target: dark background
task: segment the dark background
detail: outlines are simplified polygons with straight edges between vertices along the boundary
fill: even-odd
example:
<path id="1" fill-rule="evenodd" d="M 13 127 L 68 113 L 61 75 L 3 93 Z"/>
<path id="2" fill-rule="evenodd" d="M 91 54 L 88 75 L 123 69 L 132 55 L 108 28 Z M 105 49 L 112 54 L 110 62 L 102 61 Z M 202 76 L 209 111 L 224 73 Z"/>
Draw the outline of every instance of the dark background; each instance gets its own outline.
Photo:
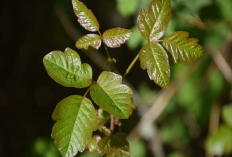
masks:
<path id="1" fill-rule="evenodd" d="M 94 57 L 94 53 L 88 55 L 75 47 L 75 41 L 88 32 L 80 26 L 73 12 L 71 1 L 53 0 L 54 1 L 42 0 L 37 1 L 21 0 L 4 0 L 0 2 L 0 71 L 0 157 L 43 156 L 34 150 L 35 142 L 38 139 L 42 139 L 42 146 L 54 141 L 50 139 L 51 130 L 54 122 L 51 118 L 52 113 L 57 103 L 64 98 L 70 95 L 76 94 L 83 95 L 86 89 L 65 88 L 53 81 L 47 74 L 42 62 L 43 57 L 48 53 L 54 50 L 64 51 L 66 47 L 70 47 L 78 52 L 83 62 L 91 64 L 94 74 L 95 81 L 102 70 L 107 70 L 106 60 L 101 60 L 96 55 L 95 59 L 99 59 L 103 68 L 92 60 L 90 56 Z M 198 6 L 192 6 L 189 0 L 183 2 L 172 0 L 173 10 L 172 19 L 167 30 L 171 33 L 178 30 L 189 31 L 191 36 L 199 39 L 201 44 L 206 48 L 202 63 L 199 68 L 193 79 L 181 93 L 181 88 L 179 95 L 173 98 L 170 105 L 176 106 L 158 121 L 158 126 L 162 131 L 165 126 L 171 126 L 170 118 L 171 116 L 185 113 L 190 107 L 200 98 L 199 116 L 196 121 L 201 131 L 196 137 L 192 137 L 189 133 L 185 134 L 189 130 L 188 126 L 181 127 L 177 127 L 176 131 L 184 133 L 176 138 L 171 137 L 171 142 L 161 138 L 163 141 L 165 154 L 168 155 L 172 152 L 179 152 L 184 156 L 205 156 L 205 151 L 204 142 L 208 135 L 208 129 L 210 118 L 211 105 L 215 102 L 220 102 L 220 107 L 231 103 L 231 85 L 217 66 L 217 64 L 213 62 L 212 55 L 215 50 L 220 50 L 225 57 L 231 68 L 232 61 L 232 42 L 230 26 L 231 26 L 232 14 L 230 14 L 231 1 L 225 1 L 219 4 L 217 0 L 213 0 Z M 120 11 L 118 2 L 114 0 L 82 0 L 93 12 L 97 18 L 100 24 L 100 31 L 103 32 L 108 29 L 118 27 L 129 28 L 135 27 L 136 19 L 139 9 L 143 7 L 147 8 L 150 1 L 139 1 L 135 11 L 129 14 Z M 147 72 L 140 69 L 138 61 L 131 71 L 127 78 L 130 83 L 138 92 L 144 101 L 149 104 L 155 100 L 160 88 L 148 79 Z M 116 49 L 109 49 L 111 56 L 117 59 L 116 67 L 120 73 L 124 73 L 130 63 L 139 51 L 143 42 L 138 36 L 138 42 L 134 42 L 133 47 L 129 46 L 125 44 L 121 47 Z M 136 111 L 130 120 L 125 121 L 124 131 L 129 133 L 138 121 L 139 115 Z M 179 64 L 175 65 L 171 63 L 172 74 L 174 78 L 185 64 Z M 144 140 L 147 156 L 152 156 L 152 152 L 147 141 Z M 178 149 L 173 146 L 178 139 L 186 138 L 184 144 L 180 144 Z M 211 87 L 209 82 L 211 77 L 216 77 L 217 87 Z M 106 57 L 103 46 L 99 51 L 100 56 Z M 209 25 L 203 26 L 199 19 L 205 22 L 209 22 Z M 228 12 L 224 14 L 225 7 L 229 5 Z M 216 93 L 211 93 L 212 89 L 216 89 Z M 188 92 L 190 91 L 190 95 L 183 95 Z M 191 98 L 195 93 L 196 95 L 193 100 Z M 182 98 L 186 98 L 183 103 Z M 58 153 L 54 149 L 54 154 Z M 194 109 L 193 113 L 197 114 Z M 211 71 L 207 70 L 211 67 Z M 179 105 L 186 104 L 187 98 L 187 105 Z"/>

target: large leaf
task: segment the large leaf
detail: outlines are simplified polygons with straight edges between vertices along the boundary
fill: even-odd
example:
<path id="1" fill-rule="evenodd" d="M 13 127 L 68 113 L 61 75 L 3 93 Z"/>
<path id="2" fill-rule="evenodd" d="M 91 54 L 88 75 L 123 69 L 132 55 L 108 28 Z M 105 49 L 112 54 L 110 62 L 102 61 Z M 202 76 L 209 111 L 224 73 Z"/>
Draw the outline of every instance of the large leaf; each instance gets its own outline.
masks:
<path id="1" fill-rule="evenodd" d="M 161 38 L 164 34 L 167 28 L 171 13 L 171 5 L 170 0 L 153 0 L 150 5 L 148 11 L 144 9 L 141 10 L 138 17 L 137 21 L 138 23 L 138 27 L 140 31 L 144 38 L 151 41 L 155 41 Z"/>
<path id="2" fill-rule="evenodd" d="M 98 142 L 100 154 L 104 155 L 105 154 L 111 154 L 115 151 L 122 150 L 128 152 L 130 148 L 129 149 L 129 144 L 127 140 L 126 139 L 127 135 L 124 133 L 117 133 L 111 136 L 105 137 L 100 140 L 99 143 Z"/>
<path id="3" fill-rule="evenodd" d="M 197 59 L 201 57 L 203 54 L 204 48 L 200 45 L 198 43 L 198 39 L 192 38 L 187 38 L 189 37 L 189 33 L 188 32 L 178 31 L 180 32 L 176 32 L 164 38 L 163 46 L 170 52 L 173 57 L 174 63 L 176 63 L 178 62 L 178 58 L 183 62 L 187 63 L 191 63 L 192 61 Z"/>
<path id="4" fill-rule="evenodd" d="M 77 48 L 82 50 L 85 51 L 89 52 L 93 52 L 99 49 L 101 45 L 101 37 L 99 35 L 95 34 L 89 34 L 87 35 L 86 35 L 82 37 L 76 42 L 76 46 Z"/>
<path id="5" fill-rule="evenodd" d="M 57 121 L 54 126 L 52 132 L 52 138 L 55 139 L 55 143 L 62 156 L 66 157 L 70 157 L 74 156 L 79 152 L 77 151 L 83 152 L 85 148 L 86 142 L 86 140 L 92 136 L 92 132 L 97 129 L 97 114 L 95 109 L 91 101 L 88 99 L 84 97 L 76 95 L 74 95 L 66 98 L 59 102 L 56 108 L 53 113 L 52 118 L 56 121 Z"/>
<path id="6" fill-rule="evenodd" d="M 108 30 L 103 33 L 103 41 L 107 46 L 112 48 L 119 47 L 127 41 L 125 40 L 128 40 L 132 34 L 132 31 L 128 29 L 118 28 L 113 28 Z"/>
<path id="7" fill-rule="evenodd" d="M 82 88 L 87 87 L 92 84 L 92 69 L 90 65 L 85 63 L 81 65 L 81 61 L 80 57 L 77 52 L 67 47 L 64 53 L 60 51 L 54 51 L 48 54 L 43 58 L 43 62 L 46 69 L 51 78 L 52 78 L 58 83 L 66 87 L 71 87 Z"/>
<path id="8" fill-rule="evenodd" d="M 147 69 L 148 73 L 149 76 L 152 81 L 153 79 L 155 83 L 164 88 L 167 90 L 170 79 L 170 68 L 169 63 L 168 56 L 164 49 L 160 44 L 152 42 L 153 43 L 147 44 L 140 50 L 139 54 L 140 64 L 143 70 Z"/>
<path id="9" fill-rule="evenodd" d="M 214 155 L 219 156 L 230 154 L 232 151 L 232 129 L 228 127 L 224 126 L 221 126 L 217 132 L 213 135 L 209 137 L 206 144 L 207 148 L 207 151 Z"/>
<path id="10" fill-rule="evenodd" d="M 82 27 L 83 26 L 86 30 L 93 31 L 98 31 L 99 29 L 99 24 L 96 18 L 92 12 L 92 11 L 87 8 L 83 3 L 78 0 L 72 0 L 73 7 L 75 15 L 78 17 L 78 21 Z"/>
<path id="11" fill-rule="evenodd" d="M 223 119 L 227 125 L 231 127 L 232 129 L 232 105 L 226 105 L 228 106 L 224 106 L 222 111 L 222 115 Z"/>
<path id="12" fill-rule="evenodd" d="M 111 72 L 106 72 L 106 71 L 101 73 L 98 79 L 98 81 L 93 84 L 90 91 L 91 96 L 94 102 L 102 108 L 115 116 L 122 119 L 126 119 L 128 118 L 130 114 L 132 109 L 131 100 L 133 93 L 132 91 L 128 86 L 121 84 L 122 80 L 121 76 Z"/>

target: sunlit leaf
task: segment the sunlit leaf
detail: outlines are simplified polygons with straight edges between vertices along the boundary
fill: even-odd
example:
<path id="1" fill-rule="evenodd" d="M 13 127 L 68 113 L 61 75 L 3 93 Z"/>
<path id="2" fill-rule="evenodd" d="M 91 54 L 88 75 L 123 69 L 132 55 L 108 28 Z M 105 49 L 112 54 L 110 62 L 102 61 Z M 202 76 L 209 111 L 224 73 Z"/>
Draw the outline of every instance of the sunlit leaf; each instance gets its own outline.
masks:
<path id="1" fill-rule="evenodd" d="M 228 106 L 224 106 L 222 111 L 222 115 L 223 119 L 228 126 L 232 127 L 232 105 L 226 105 Z"/>
<path id="2" fill-rule="evenodd" d="M 192 61 L 200 58 L 203 54 L 204 48 L 200 45 L 198 43 L 198 39 L 192 38 L 187 38 L 189 37 L 189 33 L 188 32 L 178 31 L 180 32 L 176 32 L 164 38 L 163 46 L 170 52 L 173 57 L 174 63 L 177 63 L 179 58 L 182 62 L 189 63 L 193 62 Z"/>
<path id="3" fill-rule="evenodd" d="M 102 139 L 101 138 L 100 136 L 93 136 L 92 138 L 88 139 L 87 140 L 86 148 L 88 148 L 89 152 L 94 153 L 95 152 L 99 152 L 98 146 L 98 142 Z"/>
<path id="4" fill-rule="evenodd" d="M 102 131 L 106 136 L 110 136 L 111 134 L 111 130 L 108 128 L 104 126 L 102 127 Z"/>
<path id="5" fill-rule="evenodd" d="M 140 50 L 139 54 L 140 64 L 143 70 L 147 69 L 148 73 L 149 76 L 152 81 L 153 79 L 155 83 L 164 88 L 167 90 L 170 79 L 170 68 L 168 58 L 168 56 L 164 49 L 160 44 L 152 42 L 153 43 L 147 44 Z"/>
<path id="6" fill-rule="evenodd" d="M 208 152 L 214 155 L 221 156 L 225 154 L 226 155 L 232 152 L 232 129 L 228 127 L 224 126 L 221 126 L 217 132 L 213 135 L 209 137 L 206 144 L 207 148 L 206 146 Z"/>
<path id="7" fill-rule="evenodd" d="M 82 88 L 87 87 L 92 84 L 92 69 L 90 65 L 85 63 L 81 65 L 81 61 L 80 57 L 77 52 L 69 48 L 67 48 L 64 53 L 60 51 L 54 51 L 48 54 L 43 58 L 43 62 L 46 69 L 51 78 L 52 78 L 58 83 L 66 87 L 71 87 Z"/>
<path id="8" fill-rule="evenodd" d="M 171 5 L 170 0 L 153 0 L 150 5 L 148 11 L 144 9 L 141 9 L 137 20 L 139 29 L 144 38 L 151 41 L 155 41 L 161 38 L 164 34 L 167 28 L 171 13 Z"/>
<path id="9" fill-rule="evenodd" d="M 78 0 L 72 0 L 73 7 L 75 15 L 78 17 L 78 21 L 82 27 L 83 27 L 87 30 L 91 31 L 95 31 L 99 30 L 99 24 L 96 18 L 92 12 L 92 11 L 87 8 L 83 3 Z"/>
<path id="10" fill-rule="evenodd" d="M 89 34 L 87 35 L 86 35 L 81 38 L 76 42 L 76 46 L 77 48 L 82 50 L 85 51 L 89 52 L 93 52 L 99 49 L 101 45 L 101 37 L 99 35 L 95 34 Z"/>
<path id="11" fill-rule="evenodd" d="M 111 136 L 105 137 L 100 140 L 98 144 L 99 146 L 100 154 L 104 155 L 105 154 L 110 154 L 114 152 L 112 151 L 122 150 L 128 152 L 129 150 L 129 144 L 127 140 L 126 139 L 127 135 L 124 133 L 117 133 Z"/>
<path id="12" fill-rule="evenodd" d="M 133 93 L 132 91 L 128 86 L 121 84 L 122 80 L 121 76 L 111 72 L 106 72 L 106 71 L 101 73 L 97 81 L 92 86 L 90 92 L 93 101 L 103 109 L 107 111 L 117 117 L 122 119 L 126 119 L 128 118 L 130 114 L 132 109 L 131 100 Z"/>
<path id="13" fill-rule="evenodd" d="M 83 152 L 85 148 L 86 142 L 86 140 L 92 136 L 92 132 L 97 129 L 97 114 L 95 109 L 91 101 L 88 99 L 84 97 L 76 95 L 74 95 L 66 98 L 59 102 L 55 110 L 54 111 L 52 116 L 53 120 L 57 121 L 54 126 L 52 132 L 52 138 L 55 139 L 55 143 L 60 153 L 65 157 L 70 157 L 74 156 L 79 152 L 77 151 Z"/>
<path id="14" fill-rule="evenodd" d="M 143 37 L 147 40 L 149 40 L 149 38 L 153 24 L 150 18 L 148 11 L 145 9 L 141 9 L 138 16 L 137 20 L 138 26 L 138 28 Z"/>
<path id="15" fill-rule="evenodd" d="M 128 40 L 132 34 L 132 31 L 128 29 L 120 28 L 113 28 L 108 30 L 103 33 L 103 41 L 107 46 L 112 48 L 119 47 L 127 41 L 125 40 Z"/>

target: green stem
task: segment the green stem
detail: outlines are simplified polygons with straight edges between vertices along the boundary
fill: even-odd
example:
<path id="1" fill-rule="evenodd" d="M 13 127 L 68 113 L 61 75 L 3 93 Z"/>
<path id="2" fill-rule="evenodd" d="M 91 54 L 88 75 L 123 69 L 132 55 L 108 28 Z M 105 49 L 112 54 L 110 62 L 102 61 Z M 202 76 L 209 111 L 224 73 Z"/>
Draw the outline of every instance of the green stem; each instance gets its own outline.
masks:
<path id="1" fill-rule="evenodd" d="M 108 49 L 104 42 L 103 43 L 108 59 L 107 57 L 107 63 L 111 64 L 110 65 L 110 71 L 113 72 L 114 70 L 114 62 L 110 56 Z M 114 131 L 115 122 L 114 121 L 114 117 L 111 113 L 111 118 L 110 127 L 111 131 Z M 101 32 L 98 30 L 98 32 L 102 39 L 102 37 Z"/>
<path id="2" fill-rule="evenodd" d="M 87 97 L 86 96 L 90 90 L 92 86 L 93 85 L 91 85 L 86 92 L 83 97 Z"/>
<path id="3" fill-rule="evenodd" d="M 131 63 L 127 69 L 124 75 L 123 74 L 123 78 L 125 78 L 132 68 L 138 59 L 139 58 L 139 54 L 138 54 Z"/>

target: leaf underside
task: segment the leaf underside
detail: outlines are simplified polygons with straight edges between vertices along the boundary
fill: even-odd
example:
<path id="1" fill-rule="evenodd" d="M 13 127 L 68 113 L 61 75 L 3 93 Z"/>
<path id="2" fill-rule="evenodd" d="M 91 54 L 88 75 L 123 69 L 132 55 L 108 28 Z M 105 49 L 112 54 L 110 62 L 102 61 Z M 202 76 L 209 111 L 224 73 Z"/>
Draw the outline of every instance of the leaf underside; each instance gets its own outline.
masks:
<path id="1" fill-rule="evenodd" d="M 86 144 L 86 140 L 92 136 L 92 132 L 97 129 L 97 114 L 95 109 L 91 101 L 88 99 L 78 95 L 74 95 L 66 98 L 59 102 L 52 115 L 53 120 L 57 121 L 54 126 L 52 132 L 52 138 L 55 139 L 55 143 L 58 149 L 62 156 L 67 157 L 71 157 L 75 156 L 78 152 L 78 151 L 83 152 L 85 148 Z"/>
<path id="2" fill-rule="evenodd" d="M 170 79 L 170 68 L 169 63 L 168 56 L 163 47 L 158 43 L 153 42 L 149 44 L 147 44 L 140 50 L 139 54 L 140 64 L 143 70 L 147 69 L 148 73 L 149 76 L 152 81 L 153 79 L 155 83 L 164 88 L 167 90 Z"/>
<path id="3" fill-rule="evenodd" d="M 123 44 L 129 39 L 132 34 L 132 31 L 128 29 L 118 28 L 113 28 L 108 30 L 103 33 L 103 42 L 109 47 L 113 48 L 120 47 L 122 43 Z"/>
<path id="4" fill-rule="evenodd" d="M 178 31 L 180 32 L 176 32 L 164 38 L 163 46 L 167 49 L 172 56 L 175 64 L 176 63 L 177 63 L 179 58 L 182 62 L 189 63 L 190 63 L 194 60 L 199 59 L 203 54 L 204 48 L 200 45 L 198 43 L 198 39 L 192 38 L 187 38 L 189 37 L 189 33 L 188 32 Z"/>
<path id="5" fill-rule="evenodd" d="M 146 40 L 155 41 L 161 38 L 164 34 L 168 26 L 169 21 L 171 13 L 171 4 L 170 0 L 153 0 L 150 5 L 148 11 L 142 8 L 137 19 L 138 27 L 138 28 L 142 35 Z"/>
<path id="6" fill-rule="evenodd" d="M 72 0 L 73 7 L 75 15 L 78 17 L 78 21 L 82 27 L 84 27 L 86 30 L 91 31 L 98 31 L 99 29 L 99 24 L 96 18 L 92 12 L 92 11 L 87 8 L 83 3 L 78 0 Z"/>
<path id="7" fill-rule="evenodd" d="M 133 93 L 132 91 L 128 86 L 121 84 L 122 80 L 121 76 L 111 72 L 106 72 L 106 71 L 101 73 L 98 79 L 98 81 L 93 84 L 90 91 L 90 94 L 94 102 L 102 108 L 102 109 L 107 111 L 117 117 L 122 119 L 126 119 L 128 118 L 130 114 L 132 109 L 131 100 Z"/>
<path id="8" fill-rule="evenodd" d="M 77 52 L 69 48 L 67 48 L 64 53 L 60 51 L 54 51 L 48 54 L 43 58 L 43 62 L 46 69 L 50 77 L 56 81 L 58 83 L 66 87 L 70 87 L 81 88 L 87 87 L 92 84 L 92 69 L 90 65 L 85 63 L 81 65 L 81 61 L 80 57 Z"/>
<path id="9" fill-rule="evenodd" d="M 127 140 L 126 139 L 127 135 L 124 133 L 117 133 L 111 136 L 105 137 L 100 140 L 98 144 L 99 148 L 100 154 L 105 155 L 103 154 L 108 154 L 108 155 L 113 153 L 115 151 L 122 150 L 128 152 L 129 152 L 129 144 Z"/>
<path id="10" fill-rule="evenodd" d="M 95 34 L 90 34 L 86 35 L 82 37 L 77 41 L 75 45 L 76 45 L 77 48 L 87 52 L 93 52 L 99 49 L 101 45 L 101 37 L 99 35 Z"/>

